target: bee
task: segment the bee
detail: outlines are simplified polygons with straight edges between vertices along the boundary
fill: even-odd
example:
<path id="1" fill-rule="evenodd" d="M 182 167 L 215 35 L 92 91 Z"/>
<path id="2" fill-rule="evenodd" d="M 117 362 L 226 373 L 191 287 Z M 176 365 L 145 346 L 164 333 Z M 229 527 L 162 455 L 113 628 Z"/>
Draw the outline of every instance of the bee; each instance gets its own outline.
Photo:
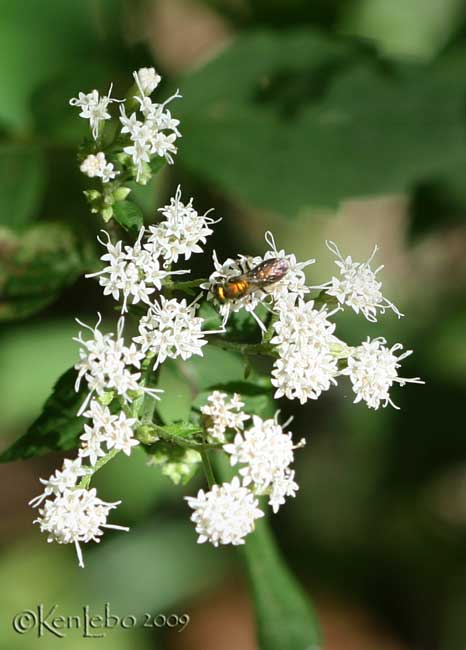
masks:
<path id="1" fill-rule="evenodd" d="M 213 286 L 212 291 L 219 302 L 223 303 L 229 300 L 233 300 L 241 298 L 249 294 L 258 289 L 262 289 L 279 281 L 285 276 L 289 269 L 289 261 L 285 258 L 273 258 L 262 262 L 250 270 L 240 275 L 231 277 L 223 282 Z"/>

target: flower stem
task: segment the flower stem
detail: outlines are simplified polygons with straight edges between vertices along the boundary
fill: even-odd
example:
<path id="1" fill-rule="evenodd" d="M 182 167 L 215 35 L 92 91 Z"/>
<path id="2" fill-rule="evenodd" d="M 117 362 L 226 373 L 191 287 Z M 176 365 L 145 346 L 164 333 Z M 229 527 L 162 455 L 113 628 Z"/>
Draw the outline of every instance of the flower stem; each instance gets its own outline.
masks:
<path id="1" fill-rule="evenodd" d="M 144 444 L 153 444 L 159 439 L 189 449 L 195 450 L 200 452 L 213 449 L 221 449 L 223 444 L 217 443 L 209 443 L 199 442 L 193 439 L 174 434 L 168 431 L 163 426 L 153 423 L 148 424 L 143 424 L 135 433 L 135 437 Z M 201 427 L 189 431 L 190 435 L 202 433 L 205 431 Z"/>
<path id="2" fill-rule="evenodd" d="M 244 355 L 255 355 L 275 357 L 278 356 L 275 347 L 271 344 L 267 342 L 254 344 L 250 343 L 244 343 L 229 341 L 217 335 L 213 335 L 209 337 L 209 344 L 212 344 L 225 350 L 234 351 Z"/>
<path id="3" fill-rule="evenodd" d="M 163 286 L 171 291 L 179 291 L 187 293 L 192 294 L 191 289 L 198 288 L 202 283 L 206 282 L 206 278 L 201 278 L 193 280 L 185 281 L 175 282 L 170 278 L 164 279 L 164 284 Z"/>
<path id="4" fill-rule="evenodd" d="M 112 449 L 109 453 L 102 457 L 95 465 L 90 468 L 92 471 L 84 476 L 79 483 L 78 487 L 85 489 L 87 489 L 94 474 L 109 461 L 115 457 L 119 452 L 120 450 L 116 449 Z"/>
<path id="5" fill-rule="evenodd" d="M 208 452 L 205 450 L 200 452 L 202 460 L 203 466 L 207 482 L 211 489 L 216 483 L 215 477 L 213 471 L 212 466 Z"/>

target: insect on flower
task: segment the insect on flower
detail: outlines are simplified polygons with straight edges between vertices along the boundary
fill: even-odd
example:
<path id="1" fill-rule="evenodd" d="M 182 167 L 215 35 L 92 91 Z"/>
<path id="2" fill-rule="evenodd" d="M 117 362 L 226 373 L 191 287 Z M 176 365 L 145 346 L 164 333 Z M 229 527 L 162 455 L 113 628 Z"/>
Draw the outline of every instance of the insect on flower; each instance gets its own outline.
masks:
<path id="1" fill-rule="evenodd" d="M 222 283 L 215 285 L 212 289 L 215 296 L 219 302 L 225 302 L 228 300 L 234 300 L 245 296 L 258 289 L 263 289 L 281 280 L 286 274 L 290 267 L 289 261 L 285 258 L 272 258 L 262 262 L 250 270 L 244 273 L 226 280 Z"/>

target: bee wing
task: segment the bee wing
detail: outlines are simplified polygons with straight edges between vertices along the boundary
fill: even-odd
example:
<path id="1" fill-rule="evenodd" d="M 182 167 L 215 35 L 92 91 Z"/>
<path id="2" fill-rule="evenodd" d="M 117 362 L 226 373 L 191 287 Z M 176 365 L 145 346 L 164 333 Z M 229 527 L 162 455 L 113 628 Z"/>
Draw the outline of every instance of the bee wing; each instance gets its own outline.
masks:
<path id="1" fill-rule="evenodd" d="M 273 258 L 262 262 L 258 265 L 243 275 L 243 278 L 251 284 L 261 286 L 275 283 L 282 279 L 289 269 L 289 263 L 287 259 L 283 258 Z"/>

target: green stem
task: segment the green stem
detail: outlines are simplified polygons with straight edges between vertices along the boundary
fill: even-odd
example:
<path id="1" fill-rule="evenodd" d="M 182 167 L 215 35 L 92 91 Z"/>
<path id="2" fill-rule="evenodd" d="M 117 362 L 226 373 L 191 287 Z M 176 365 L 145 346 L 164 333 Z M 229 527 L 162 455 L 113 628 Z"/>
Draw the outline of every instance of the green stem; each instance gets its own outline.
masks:
<path id="1" fill-rule="evenodd" d="M 278 356 L 275 347 L 271 344 L 267 342 L 254 344 L 229 341 L 217 335 L 213 335 L 209 337 L 209 343 L 225 350 L 237 352 L 244 355 L 257 355 L 274 357 Z"/>
<path id="2" fill-rule="evenodd" d="M 215 477 L 213 471 L 212 466 L 208 452 L 204 450 L 200 452 L 202 460 L 204 472 L 205 472 L 207 483 L 211 489 L 216 483 Z"/>
<path id="3" fill-rule="evenodd" d="M 78 485 L 79 488 L 87 489 L 94 474 L 109 461 L 115 457 L 119 452 L 120 450 L 116 449 L 112 449 L 109 453 L 102 457 L 92 468 L 92 473 L 87 474 L 83 477 Z"/>
<path id="4" fill-rule="evenodd" d="M 196 441 L 191 438 L 185 438 L 171 433 L 162 426 L 154 423 L 141 425 L 135 434 L 136 438 L 145 444 L 153 444 L 159 439 L 189 449 L 195 450 L 200 452 L 208 450 L 222 449 L 222 443 L 204 443 Z M 204 429 L 200 428 L 190 431 L 191 434 L 195 434 L 204 433 Z"/>
<path id="5" fill-rule="evenodd" d="M 205 278 L 201 278 L 193 280 L 174 282 L 169 276 L 164 282 L 164 287 L 172 291 L 179 291 L 191 294 L 193 293 L 189 289 L 198 288 L 203 283 L 207 281 Z"/>

